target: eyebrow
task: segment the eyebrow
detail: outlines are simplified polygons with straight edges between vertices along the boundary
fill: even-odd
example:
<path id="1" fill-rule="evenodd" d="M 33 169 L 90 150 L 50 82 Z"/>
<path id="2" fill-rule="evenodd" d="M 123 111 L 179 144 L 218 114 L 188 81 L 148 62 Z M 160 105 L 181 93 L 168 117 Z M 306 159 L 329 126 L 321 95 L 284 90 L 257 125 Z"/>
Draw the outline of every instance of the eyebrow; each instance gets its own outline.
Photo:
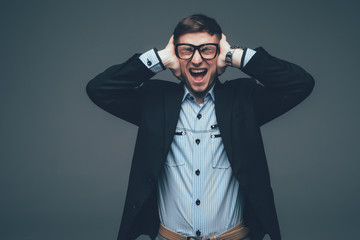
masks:
<path id="1" fill-rule="evenodd" d="M 219 45 L 219 43 L 205 43 L 198 45 L 196 45 L 188 43 L 177 43 L 174 45 L 188 45 L 198 47 L 204 45 Z"/>

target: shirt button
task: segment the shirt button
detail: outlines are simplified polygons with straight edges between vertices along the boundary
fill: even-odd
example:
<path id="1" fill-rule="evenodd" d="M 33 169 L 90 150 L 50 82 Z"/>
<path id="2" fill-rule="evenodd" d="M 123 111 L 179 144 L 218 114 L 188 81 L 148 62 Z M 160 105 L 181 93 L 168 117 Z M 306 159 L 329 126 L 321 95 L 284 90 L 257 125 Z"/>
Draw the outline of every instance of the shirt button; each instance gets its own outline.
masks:
<path id="1" fill-rule="evenodd" d="M 198 114 L 197 117 L 199 119 L 201 119 L 202 115 L 200 114 Z"/>
<path id="2" fill-rule="evenodd" d="M 200 205 L 200 200 L 198 198 L 196 201 L 196 205 Z"/>
<path id="3" fill-rule="evenodd" d="M 201 231 L 199 230 L 197 230 L 196 233 L 197 236 L 201 236 Z"/>
<path id="4" fill-rule="evenodd" d="M 150 66 L 152 65 L 152 63 L 148 58 L 147 60 L 147 65 Z"/>
<path id="5" fill-rule="evenodd" d="M 200 143 L 200 139 L 196 139 L 195 141 L 198 145 Z"/>
<path id="6" fill-rule="evenodd" d="M 200 174 L 200 170 L 199 169 L 195 171 L 195 174 L 199 176 Z"/>
<path id="7" fill-rule="evenodd" d="M 194 97 L 192 96 L 190 96 L 190 100 L 194 100 Z"/>

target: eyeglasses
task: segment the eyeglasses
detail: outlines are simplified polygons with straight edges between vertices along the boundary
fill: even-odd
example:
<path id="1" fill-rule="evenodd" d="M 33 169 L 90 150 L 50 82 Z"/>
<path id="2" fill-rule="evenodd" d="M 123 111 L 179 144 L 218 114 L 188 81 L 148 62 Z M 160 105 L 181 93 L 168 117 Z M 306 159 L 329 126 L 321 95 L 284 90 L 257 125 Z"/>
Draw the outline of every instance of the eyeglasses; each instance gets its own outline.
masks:
<path id="1" fill-rule="evenodd" d="M 191 59 L 197 49 L 202 59 L 209 60 L 214 59 L 219 51 L 219 45 L 214 43 L 210 43 L 202 44 L 197 46 L 190 44 L 183 43 L 181 44 L 176 44 L 175 47 L 175 51 L 176 55 L 179 59 L 186 60 Z"/>

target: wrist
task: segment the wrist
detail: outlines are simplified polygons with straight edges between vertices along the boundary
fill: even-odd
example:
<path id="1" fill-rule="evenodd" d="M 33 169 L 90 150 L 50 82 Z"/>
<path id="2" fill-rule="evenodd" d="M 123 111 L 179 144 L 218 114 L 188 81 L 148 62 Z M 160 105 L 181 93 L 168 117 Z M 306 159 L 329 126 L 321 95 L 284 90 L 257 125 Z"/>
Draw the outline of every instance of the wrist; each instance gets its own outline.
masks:
<path id="1" fill-rule="evenodd" d="M 232 67 L 240 68 L 242 63 L 241 64 L 243 53 L 244 55 L 244 50 L 242 48 L 238 48 L 234 50 L 232 58 Z"/>
<path id="2" fill-rule="evenodd" d="M 165 68 L 170 68 L 170 67 L 172 63 L 172 54 L 168 51 L 166 50 L 168 49 L 163 49 L 157 52 L 159 56 L 160 59 L 159 60 L 161 61 Z"/>
<path id="3" fill-rule="evenodd" d="M 241 61 L 242 57 L 244 50 L 243 52 L 243 47 L 236 46 L 233 46 L 229 47 L 226 53 L 225 60 L 227 66 L 230 66 L 240 68 L 241 64 Z"/>

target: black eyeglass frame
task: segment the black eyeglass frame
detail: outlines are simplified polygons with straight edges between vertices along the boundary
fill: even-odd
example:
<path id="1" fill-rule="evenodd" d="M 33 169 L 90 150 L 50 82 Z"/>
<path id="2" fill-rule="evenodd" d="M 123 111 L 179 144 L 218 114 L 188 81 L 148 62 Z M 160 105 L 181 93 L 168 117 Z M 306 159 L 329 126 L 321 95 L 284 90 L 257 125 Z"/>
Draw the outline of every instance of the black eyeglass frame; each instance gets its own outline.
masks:
<path id="1" fill-rule="evenodd" d="M 187 60 L 192 59 L 197 49 L 202 59 L 207 60 L 211 60 L 215 58 L 219 53 L 219 44 L 215 43 L 207 43 L 199 45 L 198 46 L 190 44 L 184 43 L 178 43 L 180 44 L 175 44 L 175 53 L 178 58 L 183 60 Z M 213 58 L 204 58 L 201 53 L 200 48 L 206 45 L 211 45 L 216 46 L 216 53 Z M 179 55 L 178 50 L 178 46 L 182 46 L 183 45 L 190 46 L 194 48 L 194 50 L 191 56 L 192 57 L 186 58 L 181 58 Z"/>

